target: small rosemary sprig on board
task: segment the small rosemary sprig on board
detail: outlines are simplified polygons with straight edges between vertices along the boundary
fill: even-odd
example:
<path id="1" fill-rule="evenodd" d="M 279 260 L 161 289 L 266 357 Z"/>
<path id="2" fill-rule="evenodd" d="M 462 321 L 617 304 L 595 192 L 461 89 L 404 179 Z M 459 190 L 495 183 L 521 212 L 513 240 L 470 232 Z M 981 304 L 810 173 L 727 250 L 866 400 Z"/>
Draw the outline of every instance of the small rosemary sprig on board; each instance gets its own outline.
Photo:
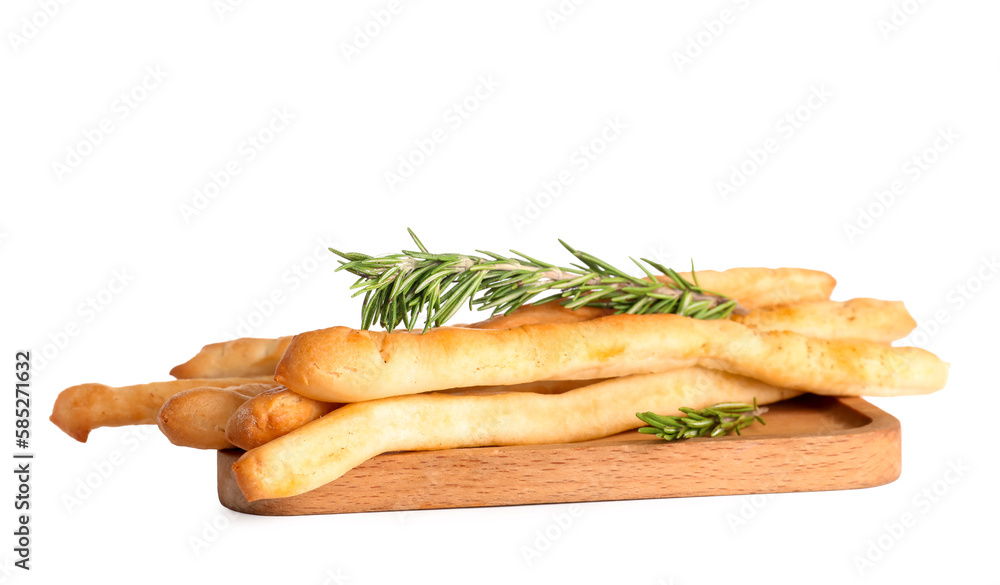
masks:
<path id="1" fill-rule="evenodd" d="M 356 291 L 353 296 L 365 295 L 362 307 L 362 329 L 368 329 L 376 322 L 389 331 L 401 323 L 411 331 L 421 313 L 426 313 L 425 328 L 443 325 L 465 303 L 480 310 L 492 309 L 494 314 L 510 312 L 531 301 L 537 304 L 559 300 L 570 309 L 589 306 L 610 308 L 619 314 L 673 313 L 700 319 L 726 318 L 732 313 L 746 313 L 736 301 L 699 287 L 696 275 L 690 283 L 673 270 L 649 259 L 633 260 L 644 272 L 644 277 L 632 276 L 589 254 L 558 241 L 581 262 L 570 267 L 560 267 L 512 250 L 509 256 L 478 250 L 483 256 L 430 253 L 412 230 L 408 230 L 419 250 L 378 256 L 329 250 L 343 259 L 337 270 L 346 270 L 360 278 L 350 288 Z M 659 282 L 650 267 L 669 277 L 670 283 Z M 553 294 L 539 300 L 533 299 L 546 291 Z"/>
<path id="2" fill-rule="evenodd" d="M 682 417 L 662 416 L 651 412 L 637 413 L 637 417 L 649 426 L 639 428 L 638 433 L 651 434 L 668 441 L 706 436 L 715 437 L 734 431 L 739 435 L 741 430 L 756 421 L 766 425 L 761 415 L 768 410 L 764 407 L 758 407 L 755 398 L 753 405 L 742 403 L 722 403 L 700 410 L 683 407 L 678 409 L 687 415 Z"/>

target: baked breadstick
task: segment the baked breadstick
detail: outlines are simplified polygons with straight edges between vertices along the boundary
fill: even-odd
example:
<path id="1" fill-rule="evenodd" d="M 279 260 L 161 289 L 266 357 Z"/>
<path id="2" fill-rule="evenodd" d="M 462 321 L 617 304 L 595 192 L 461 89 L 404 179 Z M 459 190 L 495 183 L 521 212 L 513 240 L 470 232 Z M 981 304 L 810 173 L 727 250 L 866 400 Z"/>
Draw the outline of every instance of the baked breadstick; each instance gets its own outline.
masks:
<path id="1" fill-rule="evenodd" d="M 903 338 L 916 327 L 916 322 L 908 312 L 902 302 L 859 298 L 843 302 L 825 300 L 800 302 L 792 305 L 780 305 L 755 309 L 744 315 L 731 314 L 731 320 L 762 331 L 790 331 L 822 339 L 849 339 L 888 343 Z M 612 314 L 611 310 L 589 307 L 572 310 L 553 303 L 547 303 L 538 307 L 553 306 L 546 315 L 547 319 L 530 321 L 522 324 L 541 323 L 567 323 L 583 321 Z"/>
<path id="2" fill-rule="evenodd" d="M 272 375 L 281 357 L 291 340 L 291 335 L 275 339 L 257 338 L 243 338 L 206 345 L 196 356 L 172 369 L 169 374 L 179 379 L 200 378 L 266 376 Z M 547 303 L 542 305 L 528 305 L 519 308 L 509 315 L 500 315 L 465 327 L 480 329 L 503 329 L 527 324 L 550 322 L 573 322 L 603 316 L 610 313 L 601 309 L 585 307 L 573 312 L 555 303 Z"/>
<path id="3" fill-rule="evenodd" d="M 828 299 L 835 285 L 835 280 L 828 274 L 813 270 L 790 268 L 769 269 L 765 268 L 735 268 L 720 272 L 709 270 L 697 272 L 698 283 L 704 288 L 738 300 L 742 306 L 748 309 Z M 179 379 L 248 376 L 263 376 L 272 374 L 292 337 L 282 337 L 274 339 L 244 338 L 207 345 L 194 357 L 172 369 L 169 374 Z M 528 324 L 552 322 L 577 322 L 611 314 L 609 310 L 592 307 L 583 307 L 571 311 L 554 302 L 538 305 L 527 305 L 520 307 L 509 315 L 500 315 L 465 327 L 480 329 L 505 329 Z M 680 273 L 685 279 L 692 280 L 692 273 Z M 660 280 L 668 284 L 672 282 L 669 278 L 661 276 Z"/>
<path id="4" fill-rule="evenodd" d="M 695 273 L 698 283 L 703 289 L 715 292 L 736 300 L 745 308 L 752 310 L 758 308 L 829 299 L 837 281 L 829 274 L 819 271 L 795 268 L 734 268 L 725 271 L 699 270 Z M 687 280 L 693 281 L 693 274 L 687 272 L 679 274 Z M 666 276 L 658 275 L 658 279 L 668 284 L 672 281 Z"/>
<path id="5" fill-rule="evenodd" d="M 858 339 L 886 343 L 904 337 L 916 325 L 902 303 L 869 299 L 855 299 L 845 302 L 817 301 L 753 310 L 748 315 L 732 316 L 733 320 L 760 330 L 792 331 L 820 339 Z M 229 421 L 226 427 L 226 434 L 230 442 L 240 448 L 250 450 L 316 419 L 333 409 L 329 403 L 307 398 L 285 388 L 258 396 L 246 402 Z M 441 391 L 451 394 L 484 395 L 490 393 L 525 391 L 539 393 L 559 393 L 588 384 L 593 381 L 562 381 L 538 382 L 507 386 L 477 387 Z M 555 322 L 572 322 L 585 319 L 583 309 L 589 309 L 591 319 L 605 313 L 604 309 L 587 308 L 572 310 L 557 306 L 556 310 L 550 310 L 545 316 Z"/>
<path id="6" fill-rule="evenodd" d="M 508 393 L 486 396 L 454 396 L 437 393 L 391 398 L 346 405 L 295 431 L 244 454 L 233 466 L 238 486 L 249 501 L 298 495 L 334 480 L 371 457 L 390 451 L 431 450 L 477 446 L 564 443 L 601 438 L 644 425 L 634 414 L 642 410 L 668 414 L 683 406 L 701 409 L 722 402 L 752 402 L 766 404 L 795 396 L 798 392 L 775 388 L 751 379 L 698 368 L 687 368 L 663 373 L 632 376 L 604 381 L 560 394 Z"/>
<path id="7" fill-rule="evenodd" d="M 790 331 L 821 339 L 847 339 L 864 340 L 887 344 L 904 337 L 916 327 L 916 322 L 908 312 L 902 302 L 859 298 L 843 302 L 823 300 L 756 309 L 745 315 L 732 315 L 731 320 L 762 331 Z"/>
<path id="8" fill-rule="evenodd" d="M 170 375 L 178 379 L 199 378 L 244 377 L 267 376 L 273 375 L 275 367 L 291 340 L 291 335 L 274 339 L 250 338 L 241 338 L 230 341 L 215 343 L 204 346 L 200 352 L 188 361 L 171 369 Z"/>
<path id="9" fill-rule="evenodd" d="M 259 382 L 266 383 L 271 382 L 270 378 L 239 378 L 226 378 L 174 380 L 120 387 L 113 387 L 93 383 L 74 386 L 63 390 L 56 399 L 50 420 L 70 436 L 85 443 L 91 430 L 101 427 L 111 427 L 138 424 L 155 424 L 158 411 L 167 399 L 181 391 L 204 386 L 227 387 Z"/>
<path id="10" fill-rule="evenodd" d="M 168 399 L 160 409 L 157 418 L 157 424 L 162 433 L 175 445 L 203 449 L 223 449 L 232 447 L 225 435 L 226 423 L 237 409 L 249 399 L 277 386 L 274 382 L 267 384 L 249 384 L 227 388 L 209 387 L 201 387 L 182 391 Z"/>
<path id="11" fill-rule="evenodd" d="M 241 403 L 233 412 L 224 426 L 224 441 L 242 449 L 249 450 L 282 436 L 334 410 L 339 404 L 323 402 L 304 397 L 286 388 L 279 386 Z"/>
<path id="12" fill-rule="evenodd" d="M 583 321 L 612 314 L 613 311 L 597 307 L 581 307 L 577 309 L 569 309 L 556 302 L 549 302 L 537 305 L 522 305 L 509 315 L 500 315 L 466 326 L 475 329 L 506 329 L 530 324 L 547 323 L 569 323 Z"/>
<path id="13" fill-rule="evenodd" d="M 341 405 L 307 398 L 284 387 L 279 387 L 247 400 L 234 411 L 225 426 L 225 436 L 229 443 L 244 450 L 250 450 L 286 434 L 328 413 Z M 568 380 L 563 381 L 541 381 L 509 386 L 475 387 L 441 391 L 451 395 L 474 395 L 483 396 L 508 392 L 531 392 L 541 394 L 563 393 L 601 380 Z"/>
<path id="14" fill-rule="evenodd" d="M 538 380 L 607 378 L 663 371 L 698 365 L 751 377 L 776 386 L 821 394 L 885 396 L 928 393 L 944 387 L 949 366 L 927 351 L 914 347 L 896 348 L 865 341 L 822 340 L 787 331 L 762 332 L 729 320 L 699 320 L 671 314 L 643 315 L 614 315 L 577 323 L 528 325 L 506 330 L 438 329 L 422 333 L 398 331 L 389 333 L 338 327 L 296 335 L 276 370 L 276 381 L 307 397 L 330 402 L 352 402 L 465 386 L 518 384 Z"/>

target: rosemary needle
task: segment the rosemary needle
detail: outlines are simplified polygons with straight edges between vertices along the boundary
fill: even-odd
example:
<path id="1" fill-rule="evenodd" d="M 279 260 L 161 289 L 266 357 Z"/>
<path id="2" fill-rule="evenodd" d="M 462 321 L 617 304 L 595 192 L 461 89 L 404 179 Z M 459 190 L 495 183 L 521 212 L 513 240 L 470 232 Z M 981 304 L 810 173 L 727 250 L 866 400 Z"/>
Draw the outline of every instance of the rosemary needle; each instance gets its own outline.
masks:
<path id="1" fill-rule="evenodd" d="M 651 412 L 637 413 L 637 417 L 649 426 L 639 428 L 638 433 L 651 434 L 668 441 L 706 436 L 715 437 L 734 431 L 739 435 L 741 430 L 756 421 L 765 424 L 761 415 L 766 412 L 766 408 L 757 406 L 756 397 L 752 405 L 741 403 L 722 403 L 700 410 L 683 407 L 678 409 L 687 416 L 662 416 Z"/>
<path id="2" fill-rule="evenodd" d="M 478 250 L 479 255 L 430 253 L 413 231 L 408 230 L 418 250 L 380 256 L 343 252 L 330 248 L 341 260 L 337 270 L 345 270 L 359 277 L 351 287 L 355 296 L 363 295 L 361 329 L 367 329 L 376 323 L 390 331 L 401 323 L 411 331 L 422 313 L 425 317 L 424 329 L 442 325 L 463 306 L 507 314 L 527 303 L 558 302 L 571 309 L 587 306 L 608 308 L 618 313 L 672 313 L 699 319 L 716 319 L 746 312 L 736 301 L 707 290 L 685 279 L 674 270 L 648 259 L 632 260 L 643 272 L 643 276 L 633 276 L 588 253 L 578 250 L 559 240 L 578 262 L 569 267 L 557 266 L 512 250 L 509 256 Z M 668 277 L 661 282 L 651 270 L 655 270 Z"/>

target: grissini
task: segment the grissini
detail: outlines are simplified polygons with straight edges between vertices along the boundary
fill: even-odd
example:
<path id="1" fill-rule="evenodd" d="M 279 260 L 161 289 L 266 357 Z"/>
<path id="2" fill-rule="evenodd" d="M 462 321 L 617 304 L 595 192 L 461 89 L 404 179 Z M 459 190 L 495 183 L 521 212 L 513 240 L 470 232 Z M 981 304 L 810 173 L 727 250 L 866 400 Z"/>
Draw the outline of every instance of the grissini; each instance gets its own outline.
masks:
<path id="1" fill-rule="evenodd" d="M 274 339 L 262 338 L 243 338 L 206 345 L 194 357 L 170 370 L 170 375 L 178 379 L 201 378 L 267 376 L 272 375 L 281 357 L 291 341 L 291 335 Z M 554 322 L 573 322 L 607 315 L 607 311 L 598 308 L 584 307 L 576 311 L 569 310 L 554 303 L 547 303 L 542 305 L 528 305 L 519 308 L 509 315 L 501 315 L 469 325 L 457 326 L 480 329 L 500 329 L 535 323 Z"/>
<path id="2" fill-rule="evenodd" d="M 529 324 L 546 323 L 567 323 L 583 321 L 612 314 L 610 310 L 594 307 L 581 307 L 577 309 L 569 309 L 556 302 L 550 302 L 537 305 L 522 305 L 509 315 L 501 314 L 479 322 L 459 327 L 464 327 L 476 329 L 506 329 Z"/>
<path id="3" fill-rule="evenodd" d="M 210 387 L 200 387 L 179 392 L 167 400 L 160 409 L 157 416 L 157 426 L 170 442 L 179 446 L 201 449 L 225 449 L 233 446 L 226 438 L 225 431 L 227 422 L 236 410 L 251 398 L 276 387 L 275 382 L 265 384 L 257 383 L 226 388 Z"/>
<path id="4" fill-rule="evenodd" d="M 284 387 L 278 387 L 247 400 L 234 411 L 225 425 L 225 437 L 228 443 L 245 450 L 250 450 L 271 441 L 323 416 L 341 405 L 325 402 L 305 397 Z M 451 395 L 475 395 L 482 396 L 510 392 L 531 392 L 541 394 L 554 394 L 564 392 L 600 381 L 596 380 L 567 380 L 563 381 L 542 381 L 509 386 L 475 387 L 441 391 Z"/>
<path id="5" fill-rule="evenodd" d="M 254 383 L 270 383 L 270 377 L 247 378 L 232 378 L 194 379 L 176 380 L 119 387 L 91 383 L 74 386 L 63 390 L 56 399 L 50 420 L 71 437 L 81 442 L 86 442 L 90 431 L 96 428 L 143 424 L 155 424 L 157 413 L 167 399 L 181 391 L 204 386 L 225 387 Z"/>
<path id="6" fill-rule="evenodd" d="M 823 339 L 864 339 L 880 343 L 887 343 L 905 336 L 916 324 L 901 302 L 880 301 L 871 299 L 856 299 L 844 302 L 816 301 L 753 310 L 748 315 L 732 316 L 733 320 L 761 330 L 787 330 Z M 258 395 L 242 405 L 226 425 L 226 434 L 232 444 L 245 450 L 253 449 L 320 417 L 332 410 L 330 403 L 307 398 L 286 388 Z M 489 393 L 512 392 L 559 393 L 595 382 L 570 380 L 566 381 L 541 381 L 509 386 L 475 387 L 443 391 L 452 394 L 482 395 Z M 554 322 L 573 322 L 582 309 L 573 310 L 561 308 L 546 315 Z M 605 313 L 603 309 L 592 309 L 591 319 Z M 561 319 L 559 312 L 566 315 Z"/>
<path id="7" fill-rule="evenodd" d="M 696 273 L 700 285 L 707 289 L 738 300 L 743 307 L 752 309 L 828 299 L 836 283 L 832 276 L 821 271 L 793 268 L 735 268 L 723 271 L 704 270 Z M 186 362 L 174 367 L 169 373 L 176 378 L 200 378 L 271 375 L 292 338 L 288 336 L 275 339 L 244 338 L 207 345 L 195 356 Z M 611 314 L 607 309 L 585 307 L 572 311 L 553 302 L 540 305 L 524 305 L 509 315 L 500 315 L 465 327 L 481 329 L 505 329 L 527 324 L 550 322 L 577 322 Z M 694 276 L 687 272 L 680 275 L 690 281 Z M 669 285 L 672 281 L 663 276 L 662 281 Z"/>
<path id="8" fill-rule="evenodd" d="M 825 300 L 799 302 L 789 305 L 779 305 L 754 309 L 743 315 L 730 315 L 731 320 L 762 331 L 790 331 L 821 339 L 836 339 L 865 340 L 887 344 L 904 337 L 916 327 L 916 323 L 902 302 L 861 298 L 841 302 Z M 610 310 L 588 307 L 573 310 L 557 305 L 547 313 L 547 320 L 528 321 L 522 324 L 541 323 L 567 323 L 583 321 L 613 314 Z"/>
<path id="9" fill-rule="evenodd" d="M 688 281 L 693 281 L 696 277 L 699 286 L 706 290 L 715 292 L 736 300 L 745 308 L 751 310 L 759 308 L 803 302 L 819 301 L 828 299 L 836 285 L 836 280 L 830 275 L 821 271 L 797 268 L 766 268 L 744 267 L 721 271 L 707 270 L 699 270 L 694 274 L 687 271 L 679 274 Z M 666 284 L 672 283 L 669 277 L 658 274 L 657 279 Z"/>
<path id="10" fill-rule="evenodd" d="M 186 362 L 171 369 L 170 375 L 179 379 L 272 376 L 278 361 L 291 341 L 291 335 L 274 339 L 258 338 L 243 338 L 206 345 L 193 357 Z"/>
<path id="11" fill-rule="evenodd" d="M 771 385 L 821 394 L 886 396 L 929 393 L 945 386 L 949 366 L 927 351 L 913 347 L 896 348 L 865 341 L 822 340 L 787 331 L 760 331 L 729 320 L 701 320 L 670 314 L 608 316 L 577 323 L 528 325 L 504 330 L 439 329 L 424 333 L 396 331 L 389 333 L 338 327 L 297 334 L 277 367 L 276 381 L 307 397 L 330 402 L 353 402 L 465 386 L 516 384 L 540 380 L 609 378 L 699 365 L 755 378 Z"/>
<path id="12" fill-rule="evenodd" d="M 226 442 L 245 450 L 249 450 L 278 438 L 319 418 L 340 406 L 339 404 L 319 401 L 304 397 L 284 387 L 279 386 L 256 396 L 242 403 L 235 409 L 224 425 L 224 438 Z"/>
<path id="13" fill-rule="evenodd" d="M 679 273 L 682 278 L 692 282 L 696 279 L 699 286 L 706 290 L 737 300 L 742 307 L 750 310 L 798 303 L 828 300 L 837 282 L 831 275 L 821 271 L 797 268 L 769 268 L 741 267 L 720 271 L 708 270 Z M 657 275 L 657 279 L 668 286 L 674 282 L 667 275 Z M 599 316 L 597 312 L 609 312 L 599 308 L 589 308 L 593 313 L 588 318 Z"/>
<path id="14" fill-rule="evenodd" d="M 791 331 L 815 338 L 828 339 L 864 340 L 888 344 L 909 334 L 916 326 L 916 322 L 906 309 L 903 302 L 858 298 L 842 302 L 824 300 L 755 309 L 744 315 L 732 315 L 731 320 L 762 331 Z"/>
<path id="15" fill-rule="evenodd" d="M 755 398 L 760 405 L 796 396 L 798 392 L 776 388 L 751 379 L 699 368 L 687 368 L 669 372 L 615 378 L 559 394 L 507 393 L 485 396 L 455 396 L 439 393 L 397 397 L 345 405 L 316 421 L 244 454 L 233 466 L 238 486 L 249 501 L 298 495 L 334 480 L 361 463 L 385 451 L 432 450 L 477 446 L 564 443 L 600 438 L 643 426 L 634 413 L 647 410 L 669 415 L 683 405 L 701 409 L 722 402 L 750 402 Z"/>

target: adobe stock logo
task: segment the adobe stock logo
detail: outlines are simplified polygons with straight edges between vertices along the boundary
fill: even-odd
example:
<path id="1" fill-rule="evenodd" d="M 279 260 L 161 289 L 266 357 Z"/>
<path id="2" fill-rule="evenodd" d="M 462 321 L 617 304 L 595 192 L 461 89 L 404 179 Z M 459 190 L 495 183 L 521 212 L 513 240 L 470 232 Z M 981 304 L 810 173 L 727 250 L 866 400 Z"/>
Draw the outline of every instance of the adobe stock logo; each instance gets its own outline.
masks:
<path id="1" fill-rule="evenodd" d="M 539 559 L 568 531 L 572 528 L 575 523 L 583 514 L 583 507 L 578 504 L 572 504 L 563 512 L 550 513 L 550 522 L 542 529 L 536 530 L 531 545 L 522 545 L 520 550 L 523 559 L 527 565 L 531 566 Z"/>
<path id="2" fill-rule="evenodd" d="M 932 511 L 973 468 L 956 459 L 947 462 L 945 469 L 938 478 L 926 485 L 911 497 L 910 506 L 889 521 L 882 524 L 882 530 L 878 535 L 867 540 L 864 553 L 853 555 L 852 562 L 859 575 L 863 576 L 870 570 L 920 524 L 920 518 Z"/>
<path id="3" fill-rule="evenodd" d="M 394 22 L 396 18 L 403 10 L 405 6 L 400 0 L 389 0 L 384 7 L 370 12 L 370 19 L 355 27 L 354 34 L 350 40 L 341 42 L 340 48 L 345 60 L 349 64 L 368 47 Z"/>
<path id="4" fill-rule="evenodd" d="M 900 31 L 903 27 L 909 23 L 910 19 L 918 13 L 922 7 L 929 0 L 903 0 L 902 2 L 893 4 L 888 17 L 879 19 L 876 23 L 884 41 L 889 41 L 890 37 Z"/>
<path id="5" fill-rule="evenodd" d="M 79 318 L 71 318 L 55 331 L 51 331 L 47 334 L 47 338 L 38 348 L 34 356 L 34 369 L 38 372 L 42 372 L 66 350 L 71 346 L 74 339 L 81 335 L 88 325 L 94 322 L 103 311 L 108 308 L 119 295 L 126 290 L 135 277 L 127 268 L 113 269 L 106 285 L 99 289 L 95 294 L 89 295 L 75 306 L 76 314 Z"/>
<path id="6" fill-rule="evenodd" d="M 19 54 L 22 48 L 26 46 L 35 38 L 61 13 L 63 7 L 68 4 L 70 0 L 39 0 L 37 3 L 40 8 L 29 16 L 22 17 L 20 27 L 15 31 L 8 33 L 8 40 L 14 53 Z"/>
<path id="7" fill-rule="evenodd" d="M 809 95 L 797 105 L 787 111 L 776 120 L 773 125 L 774 134 L 767 137 L 756 145 L 746 148 L 746 156 L 738 162 L 730 166 L 728 176 L 717 181 L 715 186 L 724 203 L 728 203 L 737 192 L 741 189 L 772 160 L 773 156 L 777 153 L 801 131 L 807 123 L 825 107 L 835 94 L 823 84 L 809 86 Z"/>
<path id="8" fill-rule="evenodd" d="M 383 177 L 390 192 L 394 192 L 422 166 L 430 160 L 449 139 L 452 135 L 466 125 L 471 116 L 485 103 L 492 98 L 501 86 L 491 73 L 479 76 L 477 85 L 471 92 L 445 109 L 441 117 L 444 124 L 436 126 L 426 136 L 413 139 L 413 147 L 408 150 L 406 154 L 397 156 L 397 163 L 392 170 L 384 172 Z"/>
<path id="9" fill-rule="evenodd" d="M 572 185 L 586 172 L 593 167 L 608 150 L 611 145 L 618 141 L 628 127 L 618 116 L 605 118 L 603 125 L 594 136 L 569 153 L 568 164 L 552 174 L 550 180 L 543 180 L 540 185 L 540 189 L 531 196 L 525 198 L 522 213 L 512 213 L 510 217 L 515 230 L 519 234 L 541 216 L 543 211 L 549 207 Z"/>
<path id="10" fill-rule="evenodd" d="M 739 15 L 747 10 L 750 6 L 750 0 L 732 0 L 732 4 L 736 5 L 739 10 L 733 10 L 729 8 L 722 8 L 714 18 L 702 20 L 702 29 L 695 33 L 686 37 L 684 46 L 672 52 L 671 57 L 678 72 L 682 73 L 698 59 L 740 19 Z"/>
<path id="11" fill-rule="evenodd" d="M 946 153 L 952 150 L 961 136 L 952 125 L 938 129 L 934 137 L 922 148 L 907 158 L 901 166 L 898 175 L 881 188 L 875 190 L 867 204 L 857 207 L 854 221 L 842 223 L 842 229 L 849 244 L 853 244 L 870 229 L 905 196 L 909 195 L 913 187 L 936 166 Z"/>
<path id="12" fill-rule="evenodd" d="M 114 133 L 163 83 L 170 75 L 159 65 L 145 67 L 142 79 L 113 98 L 109 106 L 112 115 L 102 117 L 92 127 L 84 128 L 80 133 L 82 138 L 66 148 L 64 155 L 51 162 L 52 172 L 60 183 L 69 175 L 75 171 L 95 153 L 100 145 Z"/>
<path id="13" fill-rule="evenodd" d="M 291 124 L 296 118 L 296 114 L 287 106 L 273 107 L 267 122 L 241 140 L 236 147 L 234 156 L 208 173 L 199 186 L 191 188 L 193 195 L 188 199 L 178 204 L 179 213 L 186 224 L 190 223 L 201 214 L 234 183 L 237 177 L 245 172 L 276 140 Z"/>

